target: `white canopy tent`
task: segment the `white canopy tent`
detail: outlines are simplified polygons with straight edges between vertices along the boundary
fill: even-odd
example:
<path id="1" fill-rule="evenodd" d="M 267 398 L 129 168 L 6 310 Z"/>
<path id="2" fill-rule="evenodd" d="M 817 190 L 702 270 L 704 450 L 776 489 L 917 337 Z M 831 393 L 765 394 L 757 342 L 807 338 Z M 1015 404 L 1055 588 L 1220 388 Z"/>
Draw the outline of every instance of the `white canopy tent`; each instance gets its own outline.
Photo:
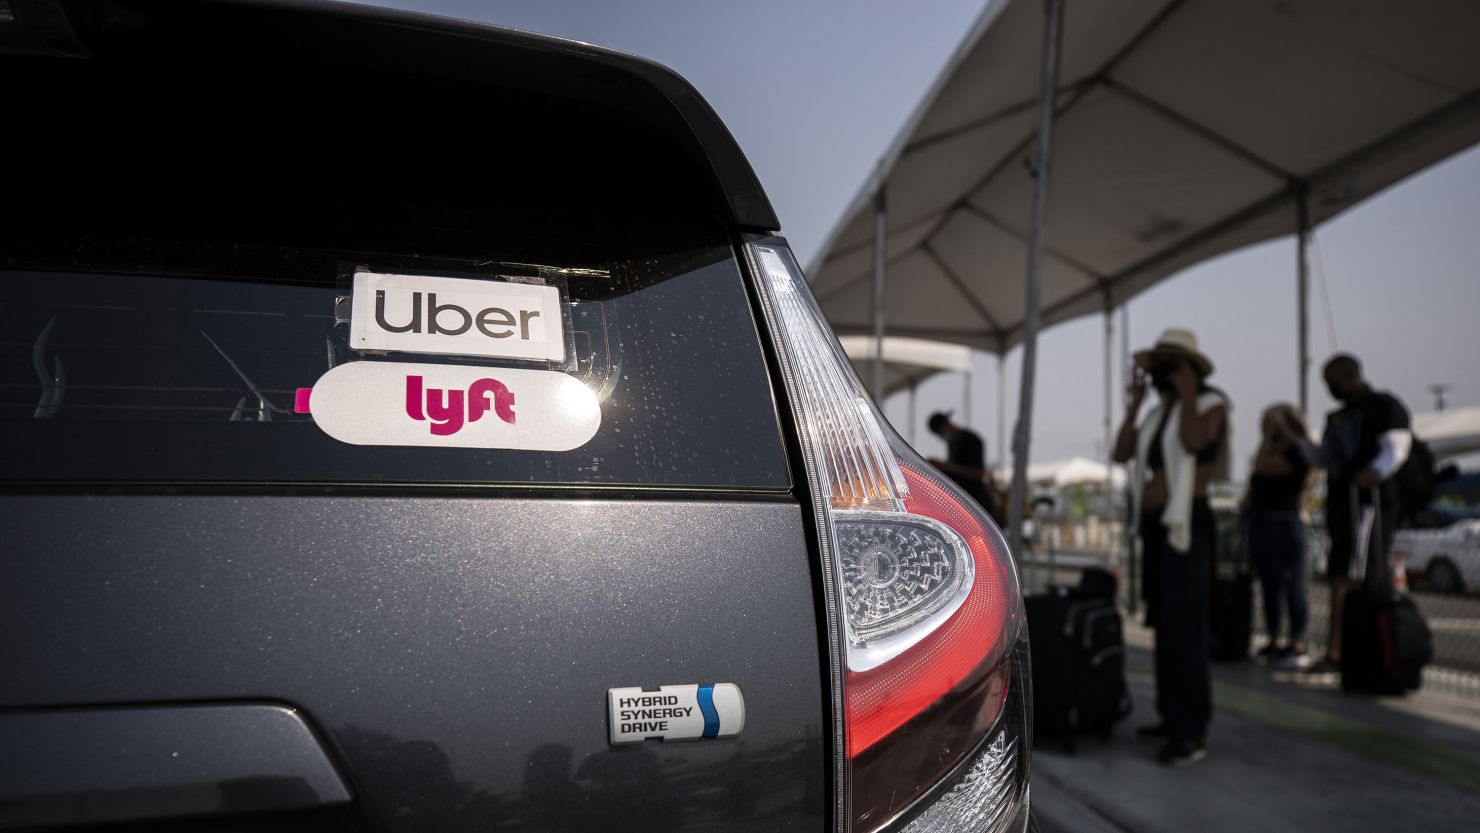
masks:
<path id="1" fill-rule="evenodd" d="M 1117 489 L 1125 486 L 1127 479 L 1124 469 L 1082 457 L 1073 457 L 1067 459 L 1030 464 L 1027 471 L 1028 482 L 1036 487 L 1051 488 L 1104 483 L 1109 479 Z M 1010 477 L 1010 470 L 998 469 L 995 474 L 999 477 Z"/>
<path id="2" fill-rule="evenodd" d="M 953 343 L 905 337 L 890 336 L 883 339 L 882 344 L 884 390 L 886 394 L 907 389 L 910 394 L 907 430 L 909 443 L 914 444 L 916 438 L 915 397 L 917 385 L 925 379 L 942 372 L 955 372 L 963 375 L 963 419 L 970 421 L 970 392 L 972 369 L 972 348 Z M 844 335 L 838 339 L 861 378 L 867 379 L 872 371 L 879 345 L 872 337 Z"/>
<path id="3" fill-rule="evenodd" d="M 967 374 L 971 372 L 971 348 L 959 344 L 915 338 L 893 336 L 885 338 L 883 356 L 886 367 L 885 390 L 890 393 L 905 389 L 924 378 L 939 372 L 954 372 Z M 874 357 L 876 346 L 873 338 L 862 336 L 841 336 L 839 340 L 845 352 L 854 363 L 862 379 L 867 377 L 868 365 Z"/>
<path id="4" fill-rule="evenodd" d="M 1014 505 L 1020 507 L 1032 406 L 1034 343 L 1038 327 L 1093 312 L 1105 312 L 1108 377 L 1112 308 L 1190 264 L 1250 243 L 1293 233 L 1301 236 L 1295 300 L 1300 310 L 1298 393 L 1304 406 L 1308 373 L 1305 244 L 1311 227 L 1378 191 L 1480 140 L 1480 2 L 1466 0 L 1288 0 L 1266 3 L 1226 0 L 990 0 L 980 19 L 829 237 L 809 271 L 820 304 L 840 335 L 908 336 L 950 341 L 999 354 L 1022 342 L 1026 351 L 1015 447 Z"/>

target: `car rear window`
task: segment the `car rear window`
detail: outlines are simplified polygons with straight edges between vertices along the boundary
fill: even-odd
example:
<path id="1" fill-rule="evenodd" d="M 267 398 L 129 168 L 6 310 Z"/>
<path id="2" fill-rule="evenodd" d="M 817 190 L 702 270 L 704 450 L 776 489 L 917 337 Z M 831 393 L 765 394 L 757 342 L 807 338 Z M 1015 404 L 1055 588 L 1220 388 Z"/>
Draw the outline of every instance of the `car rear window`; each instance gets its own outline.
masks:
<path id="1" fill-rule="evenodd" d="M 343 306 L 351 295 L 330 273 L 321 283 L 21 270 L 0 273 L 8 298 L 0 310 L 0 418 L 4 419 L 5 479 L 29 481 L 267 481 L 477 483 L 586 483 L 783 488 L 787 485 L 772 394 L 740 276 L 730 249 L 719 248 L 577 272 L 525 266 L 483 267 L 492 282 L 546 277 L 563 285 L 568 356 L 559 363 L 392 352 L 380 354 L 354 350 Z M 332 437 L 315 423 L 315 407 L 301 407 L 298 396 L 332 369 L 358 361 L 392 372 L 403 367 L 470 367 L 495 380 L 512 368 L 574 377 L 591 391 L 599 410 L 599 429 L 577 448 L 562 451 L 351 444 Z M 363 402 L 367 420 L 398 420 L 435 443 L 431 419 L 412 422 L 398 399 L 389 410 Z M 387 311 L 389 323 L 403 327 L 412 319 L 409 305 Z M 443 304 L 441 320 L 448 330 L 463 326 L 463 317 Z M 374 269 L 426 273 L 425 262 L 411 267 L 380 263 Z M 537 425 L 528 428 L 537 438 L 556 429 Z M 515 413 L 538 403 L 515 401 Z"/>
<path id="2" fill-rule="evenodd" d="M 191 54 L 159 58 L 122 28 L 117 45 L 94 41 L 91 59 L 0 58 L 5 69 L 25 79 L 5 104 L 13 135 L 0 217 L 0 450 L 0 480 L 24 483 L 596 484 L 781 490 L 790 487 L 775 402 L 747 290 L 712 173 L 665 103 L 625 76 L 556 54 L 494 49 L 457 39 L 427 46 L 409 65 L 405 55 L 332 41 L 287 51 L 231 31 L 216 42 L 186 41 Z M 356 275 L 383 276 L 385 334 L 364 340 L 350 331 L 380 297 Z M 463 347 L 438 346 L 456 334 Z"/>

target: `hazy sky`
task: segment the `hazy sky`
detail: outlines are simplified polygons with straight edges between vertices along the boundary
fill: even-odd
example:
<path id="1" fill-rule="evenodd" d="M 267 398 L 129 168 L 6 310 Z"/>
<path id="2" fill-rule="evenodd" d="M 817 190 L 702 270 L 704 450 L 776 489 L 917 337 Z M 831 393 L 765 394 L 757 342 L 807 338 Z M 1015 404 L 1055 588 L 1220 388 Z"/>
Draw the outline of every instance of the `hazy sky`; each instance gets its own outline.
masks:
<path id="1" fill-rule="evenodd" d="M 801 262 L 807 264 L 984 6 L 985 0 L 749 2 L 565 0 L 431 0 L 385 4 L 466 17 L 593 42 L 658 60 L 687 77 L 719 113 L 755 167 Z M 1329 293 L 1334 335 L 1326 327 L 1319 268 L 1312 285 L 1311 406 L 1316 422 L 1331 403 L 1318 378 L 1320 363 L 1333 345 L 1362 357 L 1375 384 L 1393 390 L 1416 411 L 1432 409 L 1431 383 L 1448 382 L 1450 406 L 1480 405 L 1480 329 L 1480 150 L 1472 149 L 1408 180 L 1319 227 L 1316 237 Z M 1296 399 L 1294 244 L 1289 238 L 1247 248 L 1186 270 L 1129 302 L 1131 345 L 1146 346 L 1167 325 L 1193 328 L 1218 367 L 1214 381 L 1233 396 L 1236 458 L 1241 472 L 1257 438 L 1257 414 L 1270 402 Z M 1094 316 L 1053 327 L 1041 336 L 1032 457 L 1043 460 L 1098 453 L 1102 439 L 1102 319 Z M 996 357 L 978 356 L 972 420 L 997 458 Z M 961 408 L 961 381 L 943 376 L 920 387 L 917 416 L 920 421 L 935 407 Z M 1019 352 L 1007 356 L 1009 425 L 1016 411 Z M 890 419 L 907 435 L 905 396 L 896 396 L 885 406 Z M 917 426 L 920 448 L 933 455 L 944 448 Z"/>

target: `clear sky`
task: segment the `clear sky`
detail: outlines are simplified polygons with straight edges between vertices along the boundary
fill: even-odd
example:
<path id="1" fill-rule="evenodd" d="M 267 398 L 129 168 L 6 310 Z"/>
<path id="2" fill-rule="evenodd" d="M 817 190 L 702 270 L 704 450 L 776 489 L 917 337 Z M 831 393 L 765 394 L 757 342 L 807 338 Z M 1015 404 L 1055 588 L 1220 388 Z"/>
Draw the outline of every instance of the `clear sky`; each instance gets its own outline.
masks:
<path id="1" fill-rule="evenodd" d="M 658 60 L 686 76 L 720 114 L 757 170 L 801 263 L 808 263 L 983 7 L 986 0 L 748 2 L 603 0 L 405 0 L 385 4 L 465 17 L 588 41 Z M 1311 408 L 1317 422 L 1330 404 L 1318 372 L 1332 346 L 1361 355 L 1375 384 L 1394 391 L 1416 411 L 1432 409 L 1431 383 L 1448 383 L 1450 406 L 1480 405 L 1480 150 L 1470 150 L 1398 185 L 1320 227 L 1311 310 Z M 1294 243 L 1288 238 L 1252 247 L 1194 266 L 1129 302 L 1131 345 L 1146 346 L 1167 325 L 1193 328 L 1219 368 L 1214 380 L 1234 398 L 1235 452 L 1241 472 L 1257 438 L 1257 414 L 1270 402 L 1296 399 Z M 1053 327 L 1041 337 L 1032 457 L 1039 461 L 1099 454 L 1102 441 L 1102 320 L 1095 316 Z M 980 355 L 971 419 L 997 458 L 996 358 Z M 917 421 L 937 407 L 961 409 L 960 378 L 938 378 L 920 387 Z M 1015 415 L 1019 352 L 1007 356 L 1008 421 Z M 907 435 L 905 396 L 895 396 L 885 412 Z M 920 449 L 934 455 L 944 448 L 917 426 Z M 1329 289 L 1334 334 L 1325 324 L 1321 271 Z"/>

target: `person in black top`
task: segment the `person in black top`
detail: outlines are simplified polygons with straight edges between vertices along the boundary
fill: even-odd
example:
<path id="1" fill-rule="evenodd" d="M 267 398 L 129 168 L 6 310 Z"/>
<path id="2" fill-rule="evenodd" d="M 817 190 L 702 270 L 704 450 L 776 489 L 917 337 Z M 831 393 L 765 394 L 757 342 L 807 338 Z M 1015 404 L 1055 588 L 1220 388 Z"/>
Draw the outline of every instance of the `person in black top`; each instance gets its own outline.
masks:
<path id="1" fill-rule="evenodd" d="M 932 464 L 951 479 L 983 507 L 999 526 L 1003 520 L 998 502 L 990 486 L 991 476 L 985 464 L 985 443 L 977 433 L 951 422 L 949 412 L 935 412 L 929 418 L 927 424 L 930 431 L 947 443 L 947 459 L 930 459 Z"/>
<path id="2" fill-rule="evenodd" d="M 1265 620 L 1270 642 L 1259 652 L 1261 657 L 1283 666 L 1298 666 L 1305 652 L 1304 637 L 1308 614 L 1304 580 L 1305 526 L 1300 507 L 1315 451 L 1303 419 L 1294 406 L 1282 403 L 1267 408 L 1261 419 L 1262 439 L 1255 458 L 1244 505 L 1248 512 L 1249 548 L 1261 582 Z M 1289 642 L 1279 643 L 1283 616 L 1287 611 L 1290 625 Z"/>
<path id="3" fill-rule="evenodd" d="M 1373 390 L 1364 379 L 1359 361 L 1351 355 L 1338 354 L 1326 363 L 1323 376 L 1332 396 L 1344 405 L 1327 416 L 1320 454 L 1327 472 L 1326 519 L 1331 544 L 1328 562 L 1328 578 L 1331 584 L 1331 632 L 1327 657 L 1309 669 L 1315 673 L 1330 673 L 1338 669 L 1341 655 L 1342 613 L 1345 594 L 1356 580 L 1386 581 L 1390 550 L 1400 505 L 1397 483 L 1393 476 L 1407 459 L 1412 443 L 1409 413 L 1403 404 L 1391 394 Z M 1366 547 L 1358 548 L 1358 525 L 1372 533 L 1374 526 L 1381 534 L 1371 536 Z M 1361 523 L 1376 498 L 1382 516 Z M 1365 562 L 1357 557 L 1365 550 Z"/>

